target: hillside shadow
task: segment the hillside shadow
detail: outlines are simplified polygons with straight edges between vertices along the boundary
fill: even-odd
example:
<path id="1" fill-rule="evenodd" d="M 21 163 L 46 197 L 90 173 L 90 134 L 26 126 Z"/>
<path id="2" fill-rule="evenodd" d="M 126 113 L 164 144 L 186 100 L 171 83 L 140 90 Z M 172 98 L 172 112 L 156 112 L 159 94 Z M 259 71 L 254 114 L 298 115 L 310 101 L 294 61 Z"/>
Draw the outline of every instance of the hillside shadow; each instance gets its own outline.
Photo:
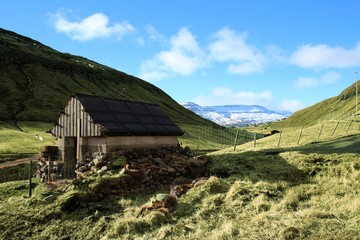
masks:
<path id="1" fill-rule="evenodd" d="M 340 154 L 345 153 L 360 153 L 359 142 L 360 144 L 360 135 L 353 135 L 355 136 L 346 137 L 326 142 L 317 143 L 306 145 L 295 149 L 298 151 L 305 153 L 321 153 L 325 154 L 338 153 Z"/>
<path id="2" fill-rule="evenodd" d="M 208 169 L 210 175 L 214 175 L 225 178 L 232 177 L 244 180 L 249 180 L 253 182 L 264 181 L 272 182 L 285 181 L 292 185 L 304 183 L 309 181 L 309 175 L 304 171 L 297 168 L 297 167 L 290 164 L 277 153 L 269 154 L 265 152 L 250 151 L 241 153 L 216 155 L 212 156 L 212 162 Z"/>
<path id="3" fill-rule="evenodd" d="M 268 153 L 276 153 L 290 151 L 297 151 L 301 153 L 307 154 L 311 153 L 326 154 L 331 154 L 335 153 L 340 154 L 351 153 L 360 154 L 360 135 L 355 135 L 341 138 L 334 140 L 323 142 L 316 142 L 302 146 L 294 147 L 283 148 L 279 149 L 269 150 Z"/>

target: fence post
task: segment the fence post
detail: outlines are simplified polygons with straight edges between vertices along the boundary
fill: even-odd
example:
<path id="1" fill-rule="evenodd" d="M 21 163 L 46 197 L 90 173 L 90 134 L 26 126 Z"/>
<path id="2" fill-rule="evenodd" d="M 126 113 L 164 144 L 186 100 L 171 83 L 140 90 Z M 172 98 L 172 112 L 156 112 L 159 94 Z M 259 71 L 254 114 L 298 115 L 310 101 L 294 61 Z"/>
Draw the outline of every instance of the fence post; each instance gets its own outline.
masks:
<path id="1" fill-rule="evenodd" d="M 319 139 L 323 129 L 323 124 L 322 124 L 318 135 L 317 139 Z"/>
<path id="2" fill-rule="evenodd" d="M 279 147 L 280 146 L 281 136 L 282 134 L 282 130 L 280 130 L 278 142 L 277 146 Z"/>
<path id="3" fill-rule="evenodd" d="M 334 129 L 334 130 L 331 135 L 332 136 L 333 136 L 339 124 L 339 122 L 337 122 L 337 124 Z"/>
<path id="4" fill-rule="evenodd" d="M 33 196 L 32 195 L 32 160 L 30 160 L 29 167 L 29 197 Z"/>
<path id="5" fill-rule="evenodd" d="M 351 120 L 349 125 L 346 131 L 346 133 L 348 133 L 348 129 L 349 131 L 351 125 L 353 121 Z"/>
<path id="6" fill-rule="evenodd" d="M 298 139 L 297 144 L 299 144 L 301 137 L 303 129 L 303 126 L 302 126 L 300 131 Z"/>
<path id="7" fill-rule="evenodd" d="M 256 146 L 256 140 L 257 136 L 256 132 L 254 132 L 254 149 Z"/>
<path id="8" fill-rule="evenodd" d="M 237 129 L 234 142 L 234 150 L 235 152 L 236 148 L 238 136 L 239 131 Z"/>

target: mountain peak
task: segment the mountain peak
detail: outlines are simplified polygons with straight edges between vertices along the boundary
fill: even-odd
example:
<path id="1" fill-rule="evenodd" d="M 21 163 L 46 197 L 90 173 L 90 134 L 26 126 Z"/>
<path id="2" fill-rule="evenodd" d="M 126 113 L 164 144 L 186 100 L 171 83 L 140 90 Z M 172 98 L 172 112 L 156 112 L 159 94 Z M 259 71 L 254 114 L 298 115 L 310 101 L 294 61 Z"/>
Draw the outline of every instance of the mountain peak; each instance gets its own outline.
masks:
<path id="1" fill-rule="evenodd" d="M 190 110 L 204 118 L 208 119 L 220 125 L 225 126 L 243 126 L 260 123 L 269 122 L 280 120 L 289 116 L 293 113 L 285 111 L 277 111 L 266 109 L 265 107 L 258 105 L 230 105 L 208 106 L 201 106 L 195 103 L 191 102 L 180 103 L 181 105 Z"/>

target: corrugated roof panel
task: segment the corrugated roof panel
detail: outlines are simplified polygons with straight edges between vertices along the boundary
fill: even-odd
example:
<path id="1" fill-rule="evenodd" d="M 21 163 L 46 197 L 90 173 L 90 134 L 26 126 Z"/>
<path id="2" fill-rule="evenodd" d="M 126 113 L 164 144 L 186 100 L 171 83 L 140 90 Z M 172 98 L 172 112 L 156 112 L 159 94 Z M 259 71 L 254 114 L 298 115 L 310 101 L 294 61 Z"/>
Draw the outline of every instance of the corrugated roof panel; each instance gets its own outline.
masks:
<path id="1" fill-rule="evenodd" d="M 81 103 L 84 108 L 84 111 L 88 113 L 94 123 L 104 127 L 102 133 L 106 135 L 182 135 L 183 133 L 181 129 L 177 127 L 158 105 L 154 104 L 138 102 L 116 99 L 86 95 L 82 94 L 76 94 L 75 96 Z"/>
<path id="2" fill-rule="evenodd" d="M 166 116 L 166 115 L 159 106 L 155 105 L 148 105 L 148 107 L 147 105 L 148 109 L 152 115 L 157 116 Z"/>
<path id="3" fill-rule="evenodd" d="M 153 132 L 157 133 L 161 134 L 159 133 L 163 134 L 167 132 L 166 128 L 163 127 L 165 126 L 161 126 L 152 124 L 146 124 L 145 126 Z"/>
<path id="4" fill-rule="evenodd" d="M 142 116 L 138 116 L 139 121 L 143 124 L 147 124 L 151 123 L 152 124 L 156 124 L 157 122 L 155 118 L 155 117 L 148 115 L 140 115 Z"/>
<path id="5" fill-rule="evenodd" d="M 133 115 L 129 114 L 115 113 L 115 116 L 118 122 L 122 122 L 123 124 L 123 122 L 138 123 L 139 121 L 137 117 Z"/>
<path id="6" fill-rule="evenodd" d="M 145 126 L 141 124 L 137 124 L 125 123 L 124 126 L 129 130 L 129 134 L 130 132 L 135 133 L 144 133 L 148 132 L 148 130 Z"/>
<path id="7" fill-rule="evenodd" d="M 128 104 L 131 109 L 131 110 L 134 114 L 145 115 L 151 114 L 145 105 L 146 104 L 134 103 L 128 102 Z"/>
<path id="8" fill-rule="evenodd" d="M 91 110 L 100 111 L 106 111 L 107 109 L 105 103 L 99 99 L 93 99 L 86 97 L 84 98 L 80 98 L 79 100 L 82 104 L 84 107 L 86 111 L 93 111 Z"/>
<path id="9" fill-rule="evenodd" d="M 173 123 L 169 118 L 165 117 L 155 117 L 155 119 L 157 123 L 162 125 L 173 124 Z"/>
<path id="10" fill-rule="evenodd" d="M 105 99 L 104 101 L 108 106 L 109 109 L 114 112 L 119 113 L 131 113 L 131 109 L 130 109 L 128 104 L 125 103 L 127 102 L 111 100 Z"/>
<path id="11" fill-rule="evenodd" d="M 91 116 L 94 121 L 98 123 L 103 122 L 117 122 L 116 118 L 115 117 L 112 113 L 106 112 L 93 112 L 91 115 Z"/>

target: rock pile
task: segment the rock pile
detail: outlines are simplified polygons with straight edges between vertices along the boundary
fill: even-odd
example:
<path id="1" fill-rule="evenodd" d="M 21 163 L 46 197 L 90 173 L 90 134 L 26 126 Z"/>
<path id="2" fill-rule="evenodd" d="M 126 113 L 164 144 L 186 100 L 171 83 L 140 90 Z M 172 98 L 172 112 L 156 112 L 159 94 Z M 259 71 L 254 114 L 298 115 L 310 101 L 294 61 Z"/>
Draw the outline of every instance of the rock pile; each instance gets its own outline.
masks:
<path id="1" fill-rule="evenodd" d="M 58 152 L 58 148 L 55 146 L 45 146 L 40 149 L 38 165 L 37 166 L 37 171 L 35 174 L 36 177 L 40 179 L 41 182 L 52 181 L 56 181 L 60 179 L 63 179 L 63 168 L 64 164 Z"/>
<path id="2" fill-rule="evenodd" d="M 82 179 L 95 173 L 103 173 L 110 170 L 119 173 L 113 177 L 104 178 L 90 187 L 93 192 L 105 194 L 111 193 L 118 194 L 132 194 L 142 192 L 149 192 L 158 189 L 169 189 L 169 186 L 178 179 L 196 179 L 205 175 L 207 165 L 210 161 L 207 157 L 203 156 L 195 158 L 191 156 L 188 148 L 175 147 L 173 148 L 165 148 L 153 150 L 145 150 L 141 151 L 137 150 L 122 151 L 110 153 L 103 155 L 97 153 L 90 155 L 84 163 L 79 164 L 76 170 L 77 176 Z"/>

